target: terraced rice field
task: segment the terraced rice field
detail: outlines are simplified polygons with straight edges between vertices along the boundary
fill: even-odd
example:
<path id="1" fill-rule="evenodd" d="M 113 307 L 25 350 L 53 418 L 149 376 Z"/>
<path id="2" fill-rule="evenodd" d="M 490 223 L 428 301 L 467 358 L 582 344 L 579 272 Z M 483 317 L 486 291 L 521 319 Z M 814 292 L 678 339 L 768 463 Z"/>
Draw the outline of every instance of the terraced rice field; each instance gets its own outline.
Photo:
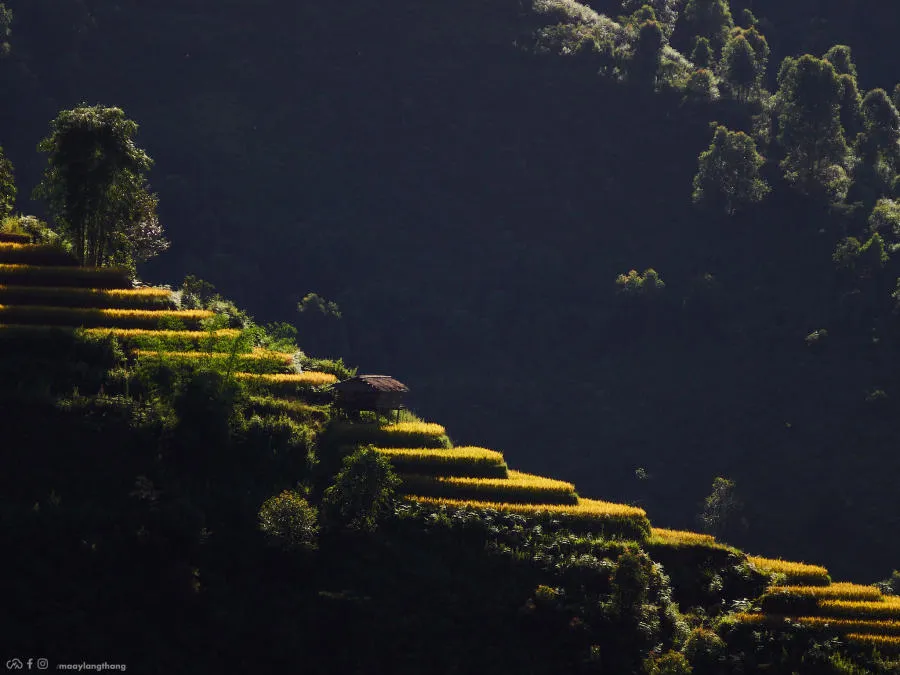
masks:
<path id="1" fill-rule="evenodd" d="M 416 475 L 404 475 L 401 489 L 404 493 L 430 497 L 442 497 L 450 499 L 527 504 L 577 505 L 579 501 L 573 484 L 561 481 L 510 470 L 507 478 L 455 477 L 440 477 Z"/>
<path id="2" fill-rule="evenodd" d="M 114 334 L 128 349 L 163 350 L 170 350 L 175 351 L 184 350 L 210 352 L 225 352 L 230 350 L 240 335 L 240 331 L 236 329 L 221 329 L 214 331 L 167 330 L 106 328 L 92 328 L 85 332 L 96 334 Z M 249 347 L 243 351 L 249 352 Z"/>
<path id="3" fill-rule="evenodd" d="M 458 476 L 476 478 L 507 478 L 508 470 L 502 454 L 496 451 L 478 447 L 458 447 L 451 449 L 417 448 L 375 448 L 390 460 L 394 469 L 400 474 L 414 474 L 422 476 Z"/>
<path id="4" fill-rule="evenodd" d="M 0 242 L 0 263 L 13 264 L 70 266 L 77 265 L 76 258 L 59 246 L 13 242 Z"/>
<path id="5" fill-rule="evenodd" d="M 171 292 L 165 289 L 157 288 L 122 289 L 105 289 L 0 285 L 0 305 L 27 305 L 31 306 L 50 305 L 57 307 L 112 309 L 175 309 Z"/>
<path id="6" fill-rule="evenodd" d="M 374 424 L 346 424 L 336 428 L 335 432 L 340 441 L 348 444 L 359 443 L 370 444 L 384 448 L 408 448 L 412 449 L 421 448 L 450 448 L 451 444 L 446 434 L 446 429 L 438 424 L 426 422 L 403 422 L 395 424 L 382 425 Z"/>
<path id="7" fill-rule="evenodd" d="M 125 289 L 131 287 L 130 278 L 127 270 L 115 268 L 94 268 L 71 266 L 51 266 L 16 264 L 0 264 L 0 284 L 83 288 L 106 289 Z"/>
<path id="8" fill-rule="evenodd" d="M 202 310 L 172 310 L 162 309 L 154 310 L 132 309 L 82 308 L 48 306 L 0 305 L 0 321 L 10 324 L 25 325 L 46 325 L 122 328 L 138 328 L 151 329 L 164 320 L 177 320 L 189 327 L 199 327 L 202 320 L 214 317 L 214 312 Z"/>
<path id="9" fill-rule="evenodd" d="M 776 574 L 776 585 L 803 585 L 826 586 L 830 584 L 831 580 L 826 567 L 799 562 L 794 562 L 757 556 L 749 556 L 748 561 L 759 570 Z"/>
<path id="10" fill-rule="evenodd" d="M 884 653 L 897 654 L 900 650 L 900 637 L 892 635 L 882 635 L 853 633 L 849 633 L 844 637 L 850 642 L 869 647 L 873 647 Z"/>
<path id="11" fill-rule="evenodd" d="M 594 532 L 605 536 L 644 541 L 650 536 L 650 525 L 645 511 L 637 507 L 591 499 L 579 498 L 578 503 L 573 505 L 555 504 L 523 504 L 415 496 L 410 497 L 424 504 L 437 507 L 487 509 L 517 514 L 530 517 L 540 521 L 576 531 Z"/>
<path id="12" fill-rule="evenodd" d="M 255 349 L 249 353 L 235 353 L 233 368 L 245 374 L 290 374 L 293 370 L 293 359 L 291 354 L 261 349 Z M 231 352 L 179 351 L 166 351 L 137 349 L 133 351 L 135 357 L 147 359 L 159 358 L 166 361 L 183 362 L 214 365 L 218 367 L 225 365 L 232 357 Z"/>
<path id="13" fill-rule="evenodd" d="M 314 388 L 322 387 L 337 382 L 337 378 L 333 374 L 311 371 L 301 373 L 279 374 L 256 374 L 244 372 L 235 373 L 237 377 L 247 383 L 250 390 L 258 394 L 266 394 L 288 398 L 300 396 Z"/>
<path id="14" fill-rule="evenodd" d="M 132 287 L 125 270 L 80 268 L 59 248 L 29 245 L 27 236 L 0 234 L 0 339 L 13 338 L 24 345 L 37 336 L 59 336 L 79 326 L 87 326 L 85 333 L 96 335 L 114 334 L 136 359 L 162 358 L 182 363 L 214 362 L 218 365 L 236 355 L 237 376 L 250 386 L 250 414 L 284 415 L 323 425 L 330 417 L 330 408 L 294 399 L 338 381 L 334 375 L 318 372 L 293 373 L 292 355 L 247 347 L 237 342 L 241 332 L 235 329 L 205 330 L 159 329 L 159 319 L 183 321 L 187 328 L 196 328 L 213 313 L 176 310 L 170 290 Z M 453 448 L 443 425 L 425 422 L 407 422 L 387 425 L 346 423 L 334 429 L 339 442 L 372 444 L 390 461 L 403 480 L 403 491 L 411 498 L 433 508 L 494 510 L 525 516 L 550 528 L 593 533 L 676 549 L 731 549 L 708 534 L 651 527 L 645 511 L 637 507 L 578 497 L 573 484 L 508 469 L 502 453 L 479 447 Z M 752 556 L 747 560 L 761 571 L 774 575 L 773 584 L 761 601 L 767 612 L 738 614 L 739 622 L 756 625 L 798 622 L 829 635 L 842 635 L 849 641 L 887 651 L 900 651 L 900 598 L 884 597 L 875 587 L 843 582 L 832 584 L 826 568 L 816 565 Z"/>

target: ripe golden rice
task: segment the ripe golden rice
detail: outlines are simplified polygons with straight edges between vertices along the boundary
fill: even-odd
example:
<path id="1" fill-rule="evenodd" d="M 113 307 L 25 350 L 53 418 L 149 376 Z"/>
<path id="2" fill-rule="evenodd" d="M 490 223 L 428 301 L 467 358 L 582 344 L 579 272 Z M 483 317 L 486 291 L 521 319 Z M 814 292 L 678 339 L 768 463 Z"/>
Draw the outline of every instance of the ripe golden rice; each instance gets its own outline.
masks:
<path id="1" fill-rule="evenodd" d="M 778 574 L 781 578 L 776 581 L 776 585 L 816 585 L 825 586 L 831 583 L 826 567 L 799 562 L 794 562 L 757 556 L 749 556 L 748 561 L 754 566 L 763 571 Z"/>

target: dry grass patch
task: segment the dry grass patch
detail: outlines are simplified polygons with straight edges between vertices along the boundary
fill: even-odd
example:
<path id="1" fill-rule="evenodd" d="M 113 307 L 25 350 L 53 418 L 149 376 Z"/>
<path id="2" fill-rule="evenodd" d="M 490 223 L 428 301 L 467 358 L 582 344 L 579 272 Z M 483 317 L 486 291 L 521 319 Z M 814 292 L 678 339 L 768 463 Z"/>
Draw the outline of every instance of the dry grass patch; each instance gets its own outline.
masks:
<path id="1" fill-rule="evenodd" d="M 748 562 L 761 571 L 777 574 L 775 585 L 780 586 L 793 585 L 828 586 L 831 582 L 828 571 L 825 567 L 799 562 L 794 562 L 757 556 L 748 556 Z"/>
<path id="2" fill-rule="evenodd" d="M 188 327 L 197 327 L 202 320 L 212 317 L 215 313 L 205 310 L 163 310 L 82 308 L 16 305 L 0 305 L 0 322 L 19 324 L 83 326 L 88 327 L 141 328 L 148 329 L 158 325 L 161 319 L 175 319 L 183 322 Z"/>
<path id="3" fill-rule="evenodd" d="M 97 308 L 114 309 L 145 309 L 149 308 L 174 309 L 174 303 L 171 298 L 171 291 L 159 288 L 121 289 L 107 289 L 52 287 L 0 285 L 0 304 L 12 305 L 16 304 L 27 305 L 51 305 L 57 307 Z"/>
<path id="4" fill-rule="evenodd" d="M 650 533 L 650 523 L 643 509 L 626 505 L 582 498 L 574 505 L 534 504 L 521 504 L 487 501 L 412 496 L 411 498 L 424 504 L 439 507 L 489 509 L 518 514 L 574 531 L 594 532 L 609 537 L 615 537 L 645 542 Z"/>
<path id="5" fill-rule="evenodd" d="M 573 484 L 566 482 L 510 470 L 507 478 L 451 477 L 442 477 L 415 475 L 403 476 L 402 492 L 419 496 L 438 497 L 462 500 L 491 501 L 520 504 L 550 504 L 557 505 L 566 504 L 577 505 L 578 498 Z"/>
<path id="6" fill-rule="evenodd" d="M 101 288 L 105 289 L 116 288 L 126 289 L 131 288 L 130 275 L 127 270 L 119 268 L 97 268 L 74 266 L 46 266 L 15 264 L 0 264 L 0 284 L 46 286 L 60 286 L 84 288 Z"/>
<path id="7" fill-rule="evenodd" d="M 451 449 L 415 448 L 375 448 L 389 459 L 397 472 L 429 476 L 459 476 L 493 478 L 507 478 L 508 472 L 502 453 L 479 447 L 462 447 Z"/>

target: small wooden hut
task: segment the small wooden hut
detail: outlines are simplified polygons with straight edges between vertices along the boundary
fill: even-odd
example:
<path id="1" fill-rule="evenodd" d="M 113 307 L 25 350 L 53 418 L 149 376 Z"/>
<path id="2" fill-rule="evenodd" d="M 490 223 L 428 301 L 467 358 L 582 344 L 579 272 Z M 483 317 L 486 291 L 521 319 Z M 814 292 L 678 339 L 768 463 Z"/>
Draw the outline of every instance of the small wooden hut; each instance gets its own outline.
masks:
<path id="1" fill-rule="evenodd" d="M 335 384 L 333 388 L 337 395 L 337 402 L 340 407 L 349 412 L 358 413 L 362 411 L 371 411 L 385 414 L 396 410 L 399 417 L 399 410 L 405 409 L 404 396 L 409 390 L 407 386 L 388 375 L 374 375 L 370 374 L 356 376 Z"/>

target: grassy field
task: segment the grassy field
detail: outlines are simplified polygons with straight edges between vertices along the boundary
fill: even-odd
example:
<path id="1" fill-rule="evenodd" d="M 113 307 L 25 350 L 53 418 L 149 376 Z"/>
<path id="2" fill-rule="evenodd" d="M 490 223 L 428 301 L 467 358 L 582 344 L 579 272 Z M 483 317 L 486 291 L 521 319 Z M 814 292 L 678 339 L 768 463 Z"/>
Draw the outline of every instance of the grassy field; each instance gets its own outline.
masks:
<path id="1" fill-rule="evenodd" d="M 51 305 L 56 307 L 79 308 L 127 309 L 175 309 L 170 290 L 156 288 L 124 289 L 104 289 L 0 285 L 0 304 L 9 305 Z"/>
<path id="2" fill-rule="evenodd" d="M 576 531 L 597 533 L 603 536 L 640 541 L 646 541 L 650 534 L 650 523 L 643 509 L 626 505 L 581 498 L 576 505 L 522 504 L 414 496 L 410 498 L 424 504 L 437 507 L 487 509 L 513 513 L 525 516 L 547 525 Z"/>
<path id="3" fill-rule="evenodd" d="M 375 448 L 389 458 L 395 470 L 401 473 L 415 474 L 425 476 L 458 476 L 492 478 L 507 478 L 508 469 L 501 452 L 478 447 L 462 447 L 451 449 L 413 448 Z"/>
<path id="4" fill-rule="evenodd" d="M 293 363 L 292 356 L 288 354 L 261 349 L 254 349 L 251 353 L 236 353 L 233 370 L 245 373 L 258 374 L 290 374 L 293 370 Z M 139 350 L 132 352 L 136 357 L 147 359 L 157 358 L 165 361 L 188 362 L 220 368 L 225 365 L 231 358 L 230 352 L 178 351 Z"/>
<path id="5" fill-rule="evenodd" d="M 127 289 L 132 287 L 128 270 L 115 268 L 93 268 L 70 266 L 42 266 L 15 264 L 0 264 L 0 284 L 38 286 L 59 286 L 102 289 Z"/>
<path id="6" fill-rule="evenodd" d="M 800 562 L 795 562 L 766 558 L 758 556 L 749 556 L 748 561 L 760 571 L 773 573 L 777 575 L 775 584 L 780 586 L 785 585 L 826 586 L 831 583 L 827 568 Z"/>
<path id="7" fill-rule="evenodd" d="M 402 492 L 419 496 L 438 497 L 459 500 L 488 501 L 521 504 L 530 504 L 577 505 L 578 499 L 573 484 L 565 482 L 510 470 L 507 478 L 447 477 L 439 477 L 416 475 L 403 476 Z"/>
<path id="8" fill-rule="evenodd" d="M 31 243 L 31 238 L 29 235 L 16 233 L 0 232 L 0 242 L 7 243 L 14 243 L 27 244 Z"/>
<path id="9" fill-rule="evenodd" d="M 9 264 L 17 264 L 63 266 L 77 266 L 77 260 L 68 252 L 59 246 L 8 242 L 0 242 L 0 263 Z"/>

